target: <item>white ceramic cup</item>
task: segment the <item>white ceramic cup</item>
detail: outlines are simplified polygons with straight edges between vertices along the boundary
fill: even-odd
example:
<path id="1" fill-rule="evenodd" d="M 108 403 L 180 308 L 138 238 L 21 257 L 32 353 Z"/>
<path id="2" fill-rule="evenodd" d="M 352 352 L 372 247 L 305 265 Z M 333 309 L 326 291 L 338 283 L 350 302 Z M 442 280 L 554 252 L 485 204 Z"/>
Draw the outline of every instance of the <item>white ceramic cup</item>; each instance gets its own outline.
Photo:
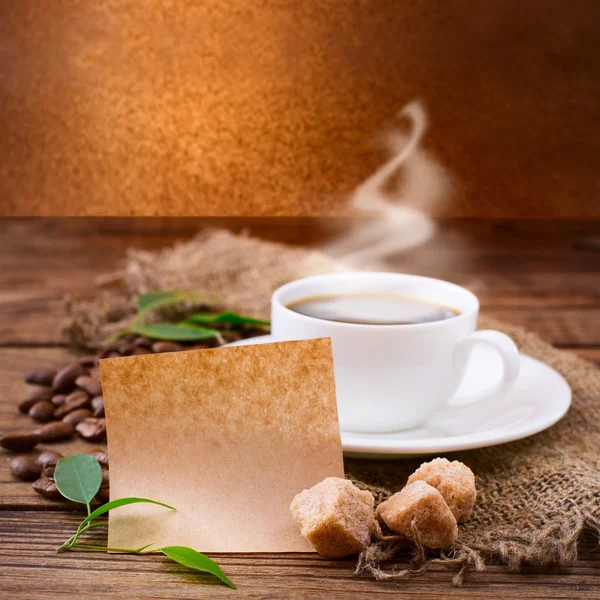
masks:
<path id="1" fill-rule="evenodd" d="M 437 279 L 395 273 L 359 272 L 315 276 L 297 280 L 280 287 L 272 296 L 272 336 L 277 341 L 283 341 L 329 337 L 332 342 L 338 410 L 341 429 L 345 431 L 380 433 L 402 430 L 420 425 L 439 409 L 452 410 L 448 403 L 454 396 L 464 376 L 471 351 L 475 344 L 486 344 L 498 353 L 504 366 L 503 375 L 493 390 L 487 390 L 471 402 L 497 403 L 501 401 L 517 378 L 519 370 L 519 353 L 511 338 L 497 331 L 476 331 L 479 303 L 477 297 L 465 288 Z M 405 325 L 376 325 L 348 323 L 325 320 L 303 315 L 286 307 L 293 302 L 315 295 L 365 293 L 396 293 L 432 302 L 458 310 L 460 315 L 439 321 Z M 456 410 L 469 410 L 467 405 Z"/>

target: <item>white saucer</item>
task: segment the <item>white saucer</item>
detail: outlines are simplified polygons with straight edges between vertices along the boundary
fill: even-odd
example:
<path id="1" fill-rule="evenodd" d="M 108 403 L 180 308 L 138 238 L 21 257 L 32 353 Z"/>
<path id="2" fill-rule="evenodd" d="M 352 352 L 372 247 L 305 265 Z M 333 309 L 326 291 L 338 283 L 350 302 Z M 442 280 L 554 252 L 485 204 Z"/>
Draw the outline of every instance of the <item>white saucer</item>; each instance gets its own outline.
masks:
<path id="1" fill-rule="evenodd" d="M 458 418 L 444 413 L 443 409 L 425 424 L 414 429 L 390 433 L 368 434 L 341 431 L 344 455 L 362 458 L 391 458 L 442 453 L 491 446 L 521 439 L 539 432 L 553 425 L 565 415 L 571 403 L 571 389 L 563 377 L 549 366 L 529 356 L 521 354 L 521 367 L 517 382 L 501 403 L 494 407 L 486 407 L 475 404 L 469 411 L 468 418 Z M 483 347 L 475 347 L 470 360 L 467 374 L 456 396 L 467 398 L 485 387 L 493 384 L 494 377 L 500 377 L 501 365 L 497 356 Z M 240 341 L 230 345 L 256 344 L 274 342 L 270 334 Z"/>

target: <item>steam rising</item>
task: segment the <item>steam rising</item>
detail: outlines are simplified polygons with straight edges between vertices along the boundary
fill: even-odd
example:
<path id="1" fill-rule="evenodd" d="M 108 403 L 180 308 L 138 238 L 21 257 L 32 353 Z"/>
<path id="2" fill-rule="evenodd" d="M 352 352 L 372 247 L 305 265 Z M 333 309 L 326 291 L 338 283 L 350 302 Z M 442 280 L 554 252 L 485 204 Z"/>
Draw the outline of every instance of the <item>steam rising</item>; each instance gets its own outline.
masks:
<path id="1" fill-rule="evenodd" d="M 435 223 L 424 213 L 450 196 L 450 182 L 445 172 L 419 145 L 428 125 L 426 113 L 419 102 L 411 102 L 398 113 L 398 119 L 409 120 L 410 132 L 406 134 L 397 129 L 387 133 L 384 140 L 393 157 L 355 190 L 350 200 L 351 205 L 358 214 L 374 217 L 348 234 L 323 248 L 330 256 L 343 258 L 345 263 L 358 267 L 375 267 L 384 264 L 387 257 L 423 243 L 432 237 L 435 231 Z M 386 192 L 386 188 L 397 174 L 402 174 L 402 187 L 392 193 Z"/>

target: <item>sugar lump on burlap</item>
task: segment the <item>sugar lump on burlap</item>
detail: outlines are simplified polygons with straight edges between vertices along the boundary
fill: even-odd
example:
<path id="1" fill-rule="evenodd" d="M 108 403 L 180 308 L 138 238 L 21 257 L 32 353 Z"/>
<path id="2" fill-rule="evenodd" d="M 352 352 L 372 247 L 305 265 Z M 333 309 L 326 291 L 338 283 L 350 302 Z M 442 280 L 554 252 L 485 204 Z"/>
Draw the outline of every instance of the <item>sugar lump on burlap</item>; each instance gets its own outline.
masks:
<path id="1" fill-rule="evenodd" d="M 474 474 L 469 467 L 459 461 L 451 461 L 439 457 L 424 463 L 408 478 L 407 486 L 417 481 L 424 481 L 438 490 L 453 514 L 456 520 L 460 523 L 467 521 L 471 514 L 476 500 L 476 490 Z"/>
<path id="2" fill-rule="evenodd" d="M 566 378 L 573 391 L 572 407 L 564 418 L 548 430 L 522 440 L 487 448 L 456 453 L 452 457 L 470 466 L 477 476 L 478 497 L 469 521 L 462 525 L 452 555 L 433 556 L 419 550 L 409 569 L 386 568 L 386 562 L 405 555 L 405 542 L 392 536 L 374 540 L 371 546 L 362 552 L 357 565 L 357 572 L 369 574 L 378 579 L 400 579 L 426 569 L 434 558 L 458 569 L 453 582 L 459 586 L 469 569 L 484 570 L 487 561 L 497 560 L 516 568 L 525 564 L 540 566 L 569 565 L 577 559 L 577 543 L 584 530 L 600 531 L 600 370 L 592 364 L 570 353 L 556 349 L 531 332 L 481 315 L 478 323 L 481 329 L 497 329 L 511 336 L 521 351 L 548 364 Z M 110 333 L 123 328 L 135 313 L 136 294 L 153 290 L 182 289 L 216 294 L 222 306 L 259 317 L 268 317 L 270 295 L 279 285 L 295 278 L 334 271 L 355 270 L 319 252 L 217 231 L 208 231 L 188 242 L 155 253 L 137 250 L 129 250 L 125 269 L 106 278 L 120 280 L 126 292 L 108 292 L 92 302 L 72 301 L 66 331 L 72 343 L 94 347 Z M 362 489 L 372 491 L 378 504 L 404 487 L 408 478 L 422 461 L 418 459 L 387 461 L 345 459 L 346 476 Z"/>
<path id="3" fill-rule="evenodd" d="M 374 517 L 374 498 L 371 492 L 359 489 L 348 480 L 334 477 L 328 477 L 316 485 L 297 494 L 291 504 L 290 509 L 295 520 L 301 528 L 301 533 L 321 555 L 331 558 L 339 558 L 358 553 L 366 549 L 370 544 L 372 536 L 379 532 L 379 527 Z"/>
<path id="4" fill-rule="evenodd" d="M 413 542 L 417 542 L 428 548 L 434 549 L 438 548 L 445 549 L 450 548 L 456 541 L 458 534 L 458 526 L 455 518 L 440 492 L 435 488 L 424 481 L 418 481 L 410 484 L 379 505 L 376 512 L 378 518 L 382 520 L 391 530 Z"/>

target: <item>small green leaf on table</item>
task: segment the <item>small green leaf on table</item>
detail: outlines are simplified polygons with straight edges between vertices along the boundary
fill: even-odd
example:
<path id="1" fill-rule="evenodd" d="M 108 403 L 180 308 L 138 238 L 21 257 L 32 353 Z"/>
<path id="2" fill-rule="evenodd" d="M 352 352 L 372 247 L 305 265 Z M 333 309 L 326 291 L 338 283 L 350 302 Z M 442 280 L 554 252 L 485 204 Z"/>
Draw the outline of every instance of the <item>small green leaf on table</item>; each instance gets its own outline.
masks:
<path id="1" fill-rule="evenodd" d="M 80 527 L 84 527 L 88 523 L 105 513 L 113 509 L 130 504 L 143 502 L 150 503 L 162 506 L 172 510 L 176 510 L 175 508 L 164 503 L 149 499 L 136 497 L 131 497 L 127 498 L 122 498 L 111 501 L 99 507 L 83 520 Z"/>
<path id="2" fill-rule="evenodd" d="M 178 301 L 180 297 L 180 291 L 156 291 L 138 295 L 137 306 L 139 312 L 150 310 L 155 307 L 160 307 L 164 302 Z"/>
<path id="3" fill-rule="evenodd" d="M 186 322 L 192 323 L 203 324 L 225 323 L 237 326 L 248 325 L 246 326 L 269 327 L 271 322 L 240 315 L 231 311 L 225 311 L 218 314 L 203 313 L 199 313 L 192 315 L 186 319 Z"/>
<path id="4" fill-rule="evenodd" d="M 236 587 L 227 577 L 219 566 L 212 560 L 206 556 L 190 548 L 182 546 L 168 546 L 160 549 L 164 554 L 173 560 L 187 567 L 212 574 L 218 578 L 224 583 L 235 590 Z"/>
<path id="5" fill-rule="evenodd" d="M 55 482 L 58 490 L 64 497 L 72 501 L 88 505 L 97 493 L 102 482 L 102 471 L 99 463 L 94 456 L 87 454 L 77 454 L 62 459 L 57 463 L 54 475 Z"/>
<path id="6" fill-rule="evenodd" d="M 211 299 L 205 295 L 184 291 L 156 291 L 139 295 L 137 300 L 138 312 L 137 318 L 146 313 L 152 310 L 174 305 L 184 301 L 197 301 Z"/>
<path id="7" fill-rule="evenodd" d="M 197 341 L 221 336 L 220 331 L 213 329 L 204 327 L 200 327 L 187 323 L 181 323 L 177 324 L 173 323 L 164 322 L 145 325 L 134 323 L 126 332 L 134 332 L 152 339 L 175 341 Z"/>

